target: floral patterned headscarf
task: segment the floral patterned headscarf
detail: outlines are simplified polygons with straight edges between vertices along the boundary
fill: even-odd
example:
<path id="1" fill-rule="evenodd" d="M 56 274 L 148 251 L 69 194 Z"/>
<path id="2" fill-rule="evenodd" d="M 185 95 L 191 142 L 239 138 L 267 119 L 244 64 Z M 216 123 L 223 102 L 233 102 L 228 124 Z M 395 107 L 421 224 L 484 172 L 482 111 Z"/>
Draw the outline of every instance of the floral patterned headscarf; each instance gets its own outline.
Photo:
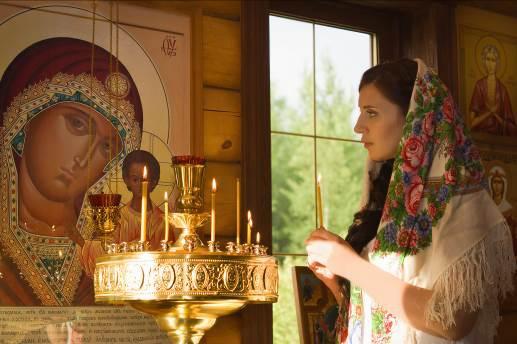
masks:
<path id="1" fill-rule="evenodd" d="M 373 250 L 377 252 L 397 252 L 403 255 L 414 255 L 429 246 L 432 240 L 432 229 L 443 216 L 447 205 L 453 196 L 460 192 L 479 191 L 484 185 L 484 174 L 479 153 L 468 134 L 464 123 L 456 108 L 450 92 L 434 72 L 426 67 L 421 61 L 417 60 L 419 67 L 403 132 L 403 136 L 398 148 L 393 167 L 393 171 L 382 215 L 380 228 L 377 234 Z"/>

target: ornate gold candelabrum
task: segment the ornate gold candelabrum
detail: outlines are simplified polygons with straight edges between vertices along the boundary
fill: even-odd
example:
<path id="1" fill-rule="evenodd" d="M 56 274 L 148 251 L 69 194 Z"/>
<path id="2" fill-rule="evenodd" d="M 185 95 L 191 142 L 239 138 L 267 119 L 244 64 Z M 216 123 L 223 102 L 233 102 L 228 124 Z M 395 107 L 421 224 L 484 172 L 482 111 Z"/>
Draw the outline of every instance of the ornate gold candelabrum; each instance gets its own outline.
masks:
<path id="1" fill-rule="evenodd" d="M 209 241 L 205 246 L 196 231 L 208 221 L 210 215 L 203 211 L 202 185 L 204 185 L 204 163 L 174 163 L 173 168 L 180 195 L 175 205 L 176 212 L 171 214 L 170 221 L 176 228 L 181 228 L 182 232 L 176 242 L 162 242 L 159 250 L 150 250 L 148 243 L 137 242 L 110 244 L 108 254 L 97 258 L 94 278 L 95 298 L 97 302 L 114 304 L 125 303 L 154 317 L 162 330 L 166 331 L 172 343 L 184 344 L 199 343 L 205 332 L 213 326 L 217 318 L 234 312 L 242 308 L 248 303 L 272 303 L 278 300 L 278 266 L 275 258 L 267 255 L 267 248 L 262 245 L 238 245 L 230 241 L 224 249 L 216 242 Z"/>
<path id="2" fill-rule="evenodd" d="M 176 184 L 180 193 L 175 203 L 175 211 L 171 215 L 171 223 L 177 228 L 183 229 L 180 236 L 172 245 L 171 251 L 181 251 L 182 249 L 191 252 L 198 248 L 203 248 L 204 246 L 197 233 L 197 229 L 205 225 L 210 217 L 209 213 L 203 211 L 203 200 L 202 187 L 204 184 L 204 164 L 173 164 L 173 170 Z"/>
<path id="3" fill-rule="evenodd" d="M 119 206 L 121 198 L 121 194 L 106 194 L 102 193 L 100 194 L 92 194 L 88 196 L 89 203 L 89 207 L 86 212 L 87 218 L 87 226 L 93 227 L 94 239 L 101 241 L 103 248 L 107 251 L 113 242 L 113 233 L 120 220 L 120 210 Z"/>

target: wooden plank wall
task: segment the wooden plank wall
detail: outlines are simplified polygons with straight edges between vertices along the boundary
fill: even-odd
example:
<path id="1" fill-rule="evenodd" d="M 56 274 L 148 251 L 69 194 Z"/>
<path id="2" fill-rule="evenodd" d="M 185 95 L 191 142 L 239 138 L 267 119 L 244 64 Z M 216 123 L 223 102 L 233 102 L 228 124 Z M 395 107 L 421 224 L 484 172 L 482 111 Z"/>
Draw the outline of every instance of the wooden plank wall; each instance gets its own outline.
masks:
<path id="1" fill-rule="evenodd" d="M 217 217 L 216 225 L 218 237 L 231 237 L 235 234 L 236 222 L 236 197 L 235 186 L 236 178 L 240 177 L 241 146 L 240 89 L 240 21 L 203 15 L 203 126 L 204 136 L 203 151 L 207 161 L 205 199 L 209 199 L 211 179 L 216 177 L 218 189 L 216 201 Z M 204 203 L 209 206 L 208 202 Z"/>
<path id="2" fill-rule="evenodd" d="M 240 92 L 241 74 L 240 1 L 218 1 L 221 5 L 214 7 L 214 2 L 209 2 L 210 7 L 204 7 L 202 22 L 202 70 L 203 90 L 202 94 L 203 126 L 203 151 L 207 161 L 207 166 L 205 188 L 205 200 L 209 199 L 210 188 L 212 178 L 216 177 L 218 190 L 216 199 L 217 219 L 216 224 L 218 240 L 234 240 L 236 228 L 236 178 L 240 178 L 241 170 L 241 103 Z M 237 313 L 218 320 L 212 329 L 205 335 L 203 342 L 207 344 L 236 344 L 241 343 L 241 315 Z"/>
<path id="3" fill-rule="evenodd" d="M 203 14 L 203 42 L 202 46 L 203 56 L 203 150 L 207 163 L 205 186 L 205 200 L 209 200 L 212 177 L 217 179 L 217 193 L 216 202 L 217 218 L 216 225 L 218 241 L 231 240 L 235 241 L 236 223 L 236 179 L 241 177 L 241 100 L 240 95 L 241 71 L 240 17 L 230 19 L 216 15 L 210 11 L 211 15 Z M 210 206 L 209 202 L 205 202 L 206 208 Z"/>
<path id="4" fill-rule="evenodd" d="M 193 95 L 192 105 L 193 111 L 192 145 L 194 154 L 204 156 L 207 160 L 205 187 L 205 205 L 209 210 L 211 181 L 214 176 L 217 181 L 217 194 L 216 198 L 217 220 L 217 241 L 235 240 L 236 222 L 236 203 L 235 182 L 241 173 L 241 98 L 240 94 L 241 80 L 241 56 L 240 1 L 204 0 L 190 1 L 125 1 L 133 4 L 166 11 L 174 11 L 188 14 L 192 19 L 192 61 L 193 69 L 192 73 Z M 240 344 L 242 322 L 240 312 L 232 315 L 218 319 L 214 326 L 201 341 L 202 344 Z"/>

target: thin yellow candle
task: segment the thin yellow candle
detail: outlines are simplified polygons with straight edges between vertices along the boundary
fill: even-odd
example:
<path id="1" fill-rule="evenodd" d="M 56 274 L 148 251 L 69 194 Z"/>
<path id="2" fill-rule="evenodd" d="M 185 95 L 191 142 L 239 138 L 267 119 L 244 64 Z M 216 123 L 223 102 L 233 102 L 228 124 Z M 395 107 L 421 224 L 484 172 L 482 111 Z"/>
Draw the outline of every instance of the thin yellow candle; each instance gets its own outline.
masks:
<path id="1" fill-rule="evenodd" d="M 323 215 L 322 211 L 323 205 L 322 207 L 321 187 L 321 175 L 318 174 L 317 181 L 317 197 L 316 202 L 317 200 L 317 210 L 318 228 L 324 227 L 323 226 Z"/>
<path id="2" fill-rule="evenodd" d="M 237 178 L 236 183 L 236 225 L 237 229 L 236 240 L 237 245 L 241 244 L 240 243 L 240 180 L 241 179 Z"/>
<path id="3" fill-rule="evenodd" d="M 248 214 L 247 232 L 247 244 L 251 244 L 251 229 L 253 225 L 252 217 L 251 215 L 251 211 L 248 211 L 247 216 Z"/>
<path id="4" fill-rule="evenodd" d="M 257 232 L 256 239 L 256 243 L 257 245 L 260 244 L 260 232 Z"/>
<path id="5" fill-rule="evenodd" d="M 165 236 L 164 241 L 167 242 L 169 241 L 169 230 L 168 211 L 168 194 L 169 193 L 165 192 L 164 197 L 164 212 L 165 230 Z"/>
<path id="6" fill-rule="evenodd" d="M 141 212 L 141 234 L 140 241 L 145 243 L 146 239 L 146 223 L 147 201 L 147 194 L 148 186 L 147 173 L 147 169 L 145 165 L 143 171 L 142 187 L 142 191 Z"/>
<path id="7" fill-rule="evenodd" d="M 216 182 L 215 178 L 213 178 L 212 183 L 211 202 L 211 241 L 214 242 L 215 240 L 215 225 L 216 221 L 215 216 L 215 198 L 217 186 L 216 188 Z"/>

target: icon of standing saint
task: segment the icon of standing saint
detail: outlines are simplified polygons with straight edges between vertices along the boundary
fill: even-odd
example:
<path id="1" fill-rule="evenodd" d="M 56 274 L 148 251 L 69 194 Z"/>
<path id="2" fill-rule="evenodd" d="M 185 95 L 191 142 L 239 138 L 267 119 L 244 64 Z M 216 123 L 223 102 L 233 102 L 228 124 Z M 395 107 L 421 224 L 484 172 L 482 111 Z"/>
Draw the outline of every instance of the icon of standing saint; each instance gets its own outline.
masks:
<path id="1" fill-rule="evenodd" d="M 484 73 L 483 77 L 476 81 L 468 109 L 472 131 L 486 133 L 498 136 L 517 136 L 517 124 L 516 115 L 513 111 L 509 93 L 501 78 L 504 72 L 506 62 L 502 45 L 495 39 L 491 37 L 485 37 L 478 42 L 476 50 L 476 59 L 480 68 Z"/>

